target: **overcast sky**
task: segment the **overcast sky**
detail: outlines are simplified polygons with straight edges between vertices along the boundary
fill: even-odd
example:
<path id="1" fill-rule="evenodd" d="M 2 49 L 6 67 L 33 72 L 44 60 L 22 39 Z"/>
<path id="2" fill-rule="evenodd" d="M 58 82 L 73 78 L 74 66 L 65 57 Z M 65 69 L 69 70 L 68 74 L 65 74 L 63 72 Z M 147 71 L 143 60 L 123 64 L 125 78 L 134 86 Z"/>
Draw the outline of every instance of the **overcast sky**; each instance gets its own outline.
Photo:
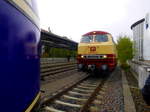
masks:
<path id="1" fill-rule="evenodd" d="M 72 38 L 72 40 L 79 42 L 82 35 L 88 32 L 96 30 L 102 31 L 106 31 L 112 34 L 116 41 L 118 34 L 123 34 L 132 35 L 132 30 L 131 32 L 130 26 L 135 22 L 145 17 L 146 13 L 150 12 L 150 0 L 38 0 L 39 11 L 41 23 L 41 28 L 47 30 L 50 25 L 50 27 L 52 32 L 58 35 L 63 36 L 67 36 L 68 38 Z"/>

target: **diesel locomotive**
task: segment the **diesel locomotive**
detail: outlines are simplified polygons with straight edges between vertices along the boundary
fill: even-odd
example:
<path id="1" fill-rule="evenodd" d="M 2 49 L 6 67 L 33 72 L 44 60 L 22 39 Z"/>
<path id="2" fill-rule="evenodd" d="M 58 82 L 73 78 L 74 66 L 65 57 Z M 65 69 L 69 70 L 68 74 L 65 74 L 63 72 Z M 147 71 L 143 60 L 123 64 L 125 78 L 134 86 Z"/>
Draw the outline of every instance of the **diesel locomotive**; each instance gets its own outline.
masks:
<path id="1" fill-rule="evenodd" d="M 0 92 L 0 111 L 3 112 L 30 112 L 34 110 L 40 99 L 40 65 L 39 48 L 40 34 L 39 19 L 37 11 L 37 6 L 36 4 L 37 0 L 0 0 Z"/>
<path id="2" fill-rule="evenodd" d="M 117 64 L 117 53 L 115 43 L 111 34 L 107 32 L 101 31 L 91 31 L 93 32 L 89 32 L 83 35 L 80 42 L 78 46 L 78 54 L 77 59 L 78 69 L 81 70 L 88 70 L 93 71 L 104 72 L 108 71 L 109 72 L 113 70 Z"/>

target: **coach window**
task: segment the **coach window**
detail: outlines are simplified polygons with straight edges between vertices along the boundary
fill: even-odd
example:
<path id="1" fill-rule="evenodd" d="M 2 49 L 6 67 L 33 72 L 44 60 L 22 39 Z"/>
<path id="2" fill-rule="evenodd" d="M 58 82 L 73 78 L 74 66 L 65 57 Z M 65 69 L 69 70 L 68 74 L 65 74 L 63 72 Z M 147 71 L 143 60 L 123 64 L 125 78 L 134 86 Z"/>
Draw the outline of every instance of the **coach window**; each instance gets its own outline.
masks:
<path id="1" fill-rule="evenodd" d="M 106 35 L 96 35 L 95 37 L 95 41 L 98 42 L 107 42 L 108 40 L 108 36 Z"/>

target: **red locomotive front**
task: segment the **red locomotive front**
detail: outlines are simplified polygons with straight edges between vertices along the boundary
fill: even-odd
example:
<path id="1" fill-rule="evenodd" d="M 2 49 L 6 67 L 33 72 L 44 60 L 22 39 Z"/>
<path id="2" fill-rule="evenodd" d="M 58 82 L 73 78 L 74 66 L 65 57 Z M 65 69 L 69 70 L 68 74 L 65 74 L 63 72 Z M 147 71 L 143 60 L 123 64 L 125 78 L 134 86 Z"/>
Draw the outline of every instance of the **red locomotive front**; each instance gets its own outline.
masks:
<path id="1" fill-rule="evenodd" d="M 78 55 L 77 59 L 78 65 L 78 69 L 81 70 L 99 71 L 101 72 L 108 71 L 112 71 L 115 67 L 117 63 L 116 59 L 117 55 L 116 51 L 116 47 L 112 37 L 110 33 L 105 32 L 101 31 L 92 31 L 94 32 L 90 32 L 83 35 L 80 42 L 78 46 Z"/>

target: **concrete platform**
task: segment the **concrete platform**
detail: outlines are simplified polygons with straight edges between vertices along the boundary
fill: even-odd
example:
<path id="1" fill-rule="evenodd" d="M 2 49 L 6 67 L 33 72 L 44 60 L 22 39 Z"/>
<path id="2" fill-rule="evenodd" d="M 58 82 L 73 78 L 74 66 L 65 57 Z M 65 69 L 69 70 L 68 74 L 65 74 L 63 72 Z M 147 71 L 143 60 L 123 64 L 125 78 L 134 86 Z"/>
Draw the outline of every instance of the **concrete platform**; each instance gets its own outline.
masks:
<path id="1" fill-rule="evenodd" d="M 129 86 L 127 81 L 126 76 L 123 70 L 122 72 L 122 83 L 123 89 L 124 103 L 124 111 L 127 112 L 136 112 L 135 106 L 131 93 Z"/>

